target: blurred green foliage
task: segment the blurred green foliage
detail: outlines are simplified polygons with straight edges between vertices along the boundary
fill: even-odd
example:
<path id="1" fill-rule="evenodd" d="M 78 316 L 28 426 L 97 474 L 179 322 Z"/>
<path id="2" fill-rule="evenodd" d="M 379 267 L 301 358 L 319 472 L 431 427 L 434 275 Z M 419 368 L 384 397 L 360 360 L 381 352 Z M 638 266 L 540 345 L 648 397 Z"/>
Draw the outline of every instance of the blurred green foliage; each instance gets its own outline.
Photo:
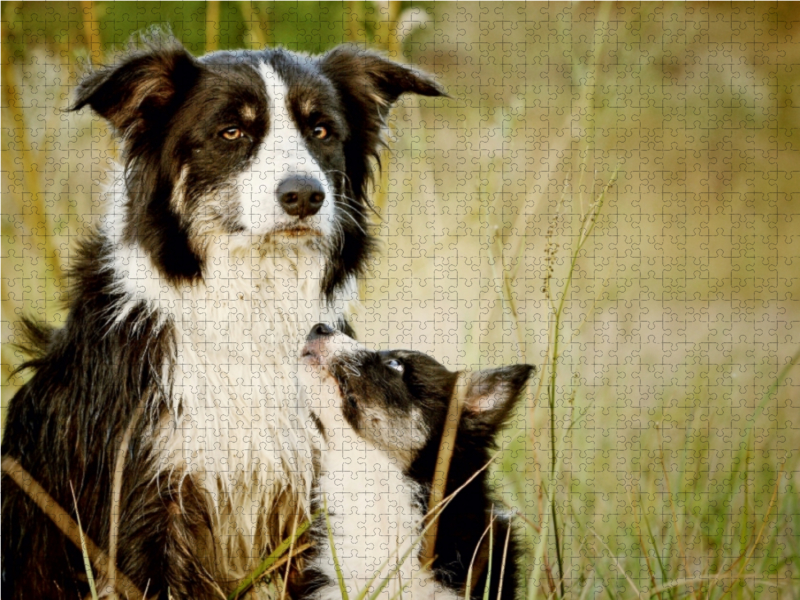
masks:
<path id="1" fill-rule="evenodd" d="M 260 42 L 284 46 L 292 50 L 319 53 L 345 41 L 358 41 L 388 45 L 388 41 L 380 39 L 381 21 L 386 21 L 391 8 L 370 3 L 346 2 L 159 2 L 157 8 L 147 2 L 33 2 L 3 2 L 3 18 L 7 28 L 3 42 L 9 53 L 16 57 L 23 57 L 32 45 L 65 47 L 80 56 L 93 43 L 98 43 L 103 54 L 124 48 L 127 42 L 152 26 L 168 26 L 189 50 L 198 55 L 208 51 L 208 40 L 212 40 L 214 50 L 243 48 Z M 433 3 L 412 3 L 415 8 L 426 10 Z"/>

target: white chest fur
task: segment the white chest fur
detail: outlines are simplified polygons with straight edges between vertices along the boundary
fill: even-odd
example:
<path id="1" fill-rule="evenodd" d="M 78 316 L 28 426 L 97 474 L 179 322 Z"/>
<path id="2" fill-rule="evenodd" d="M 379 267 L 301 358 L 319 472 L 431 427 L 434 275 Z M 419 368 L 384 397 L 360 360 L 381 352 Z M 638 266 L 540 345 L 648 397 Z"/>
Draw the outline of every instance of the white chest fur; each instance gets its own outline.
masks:
<path id="1" fill-rule="evenodd" d="M 332 322 L 347 312 L 351 298 L 329 306 L 319 298 L 324 259 L 310 247 L 285 246 L 236 254 L 219 244 L 220 254 L 210 257 L 203 282 L 178 290 L 159 279 L 141 254 L 128 249 L 124 284 L 132 301 L 146 299 L 160 315 L 174 326 L 176 345 L 168 383 L 171 387 L 169 417 L 163 421 L 157 457 L 160 477 L 167 473 L 190 476 L 207 491 L 215 519 L 218 554 L 217 566 L 231 579 L 246 576 L 258 563 L 266 546 L 278 543 L 279 529 L 265 527 L 270 510 L 290 519 L 297 508 L 308 509 L 314 473 L 312 461 L 314 441 L 309 434 L 308 410 L 298 397 L 297 373 L 300 347 L 310 328 L 318 322 Z M 289 506 L 276 506 L 278 499 Z"/>
<path id="2" fill-rule="evenodd" d="M 328 509 L 328 521 L 321 524 L 323 541 L 314 566 L 330 582 L 316 593 L 319 600 L 332 600 L 341 598 L 333 555 L 328 540 L 328 522 L 337 558 L 350 597 L 355 597 L 368 585 L 375 591 L 387 577 L 388 583 L 378 598 L 455 599 L 456 595 L 435 583 L 430 573 L 422 570 L 418 560 L 420 525 L 423 516 L 419 506 L 412 502 L 418 485 L 404 476 L 397 461 L 357 436 L 355 432 L 341 420 L 338 428 L 326 427 L 327 442 L 322 454 L 322 472 L 320 478 L 320 494 Z"/>

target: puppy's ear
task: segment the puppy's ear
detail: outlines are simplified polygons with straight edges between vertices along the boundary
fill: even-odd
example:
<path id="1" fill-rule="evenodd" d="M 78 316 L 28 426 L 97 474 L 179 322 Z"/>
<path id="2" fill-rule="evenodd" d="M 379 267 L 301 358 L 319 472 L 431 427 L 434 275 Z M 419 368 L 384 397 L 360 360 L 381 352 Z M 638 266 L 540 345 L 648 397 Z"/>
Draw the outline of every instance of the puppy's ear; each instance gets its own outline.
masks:
<path id="1" fill-rule="evenodd" d="M 515 404 L 520 398 L 530 376 L 537 371 L 535 366 L 522 364 L 493 369 L 483 370 L 470 374 L 462 413 L 463 425 L 472 430 L 494 434 L 507 420 Z"/>
<path id="2" fill-rule="evenodd" d="M 147 50 L 127 56 L 121 64 L 92 72 L 78 86 L 75 102 L 70 110 L 78 110 L 88 105 L 97 113 L 105 118 L 121 133 L 126 133 L 133 128 L 138 128 L 148 122 L 166 122 L 173 107 L 178 104 L 195 83 L 200 72 L 200 67 L 194 59 L 176 40 L 150 43 Z"/>

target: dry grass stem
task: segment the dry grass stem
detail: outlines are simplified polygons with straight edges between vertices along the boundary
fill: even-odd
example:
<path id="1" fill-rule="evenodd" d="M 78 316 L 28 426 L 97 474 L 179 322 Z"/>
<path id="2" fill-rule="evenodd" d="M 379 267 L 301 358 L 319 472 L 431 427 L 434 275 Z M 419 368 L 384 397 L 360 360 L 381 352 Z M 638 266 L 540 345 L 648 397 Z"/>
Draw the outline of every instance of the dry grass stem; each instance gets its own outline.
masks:
<path id="1" fill-rule="evenodd" d="M 450 465 L 455 445 L 459 422 L 469 384 L 467 372 L 461 372 L 456 382 L 450 401 L 437 457 L 437 462 L 429 499 L 428 507 L 436 507 L 441 503 L 444 495 Z M 419 559 L 422 564 L 433 562 L 439 520 L 434 518 L 430 524 L 426 533 Z"/>
<path id="2" fill-rule="evenodd" d="M 125 467 L 127 452 L 133 432 L 143 413 L 145 401 L 141 400 L 135 410 L 123 434 L 117 453 L 111 491 L 111 505 L 109 531 L 109 571 L 108 575 L 109 585 L 113 586 L 116 576 L 116 567 L 120 511 L 122 484 L 122 479 Z"/>
<path id="3" fill-rule="evenodd" d="M 84 536 L 84 544 L 81 539 L 81 530 L 75 521 L 33 478 L 15 459 L 7 456 L 2 458 L 2 469 L 33 501 L 50 519 L 69 540 L 79 549 L 85 545 L 87 555 L 92 564 L 103 576 L 107 577 L 110 570 L 109 558 L 104 551 L 95 544 L 91 538 Z M 129 598 L 145 598 L 144 594 L 122 573 L 115 568 L 117 575 L 114 584 L 117 590 Z"/>

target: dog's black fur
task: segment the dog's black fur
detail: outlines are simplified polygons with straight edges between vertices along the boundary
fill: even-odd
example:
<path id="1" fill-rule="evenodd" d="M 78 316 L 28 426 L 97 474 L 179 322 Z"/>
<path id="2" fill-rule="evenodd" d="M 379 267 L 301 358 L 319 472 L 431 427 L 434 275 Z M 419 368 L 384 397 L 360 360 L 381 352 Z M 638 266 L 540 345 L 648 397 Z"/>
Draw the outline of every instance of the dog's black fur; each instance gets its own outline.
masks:
<path id="1" fill-rule="evenodd" d="M 155 446 L 165 427 L 178 436 L 178 420 L 191 417 L 192 397 L 176 395 L 182 342 L 175 318 L 154 298 L 141 297 L 135 274 L 122 270 L 116 252 L 125 245 L 144 255 L 153 267 L 155 286 L 178 297 L 188 289 L 200 289 L 212 303 L 217 292 L 205 288 L 213 279 L 220 236 L 237 236 L 270 247 L 292 242 L 321 253 L 324 271 L 310 294 L 333 306 L 363 268 L 376 243 L 369 231 L 367 190 L 388 110 L 403 92 L 440 96 L 442 92 L 430 79 L 379 55 L 342 46 L 316 58 L 280 50 L 218 52 L 196 59 L 168 36 L 157 37 L 113 66 L 92 73 L 79 85 L 74 110 L 87 106 L 109 121 L 124 141 L 125 167 L 121 207 L 124 217 L 113 231 L 102 229 L 81 244 L 70 271 L 69 317 L 61 330 L 27 321 L 25 346 L 33 357 L 22 366 L 34 374 L 9 404 L 2 446 L 2 456 L 15 458 L 68 514 L 79 515 L 85 533 L 101 548 L 108 549 L 111 484 L 120 441 L 138 406 L 145 408 L 127 447 L 121 499 L 118 568 L 151 597 L 204 599 L 230 593 L 243 573 L 229 574 L 218 565 L 219 542 L 207 493 L 189 471 L 174 472 L 163 465 L 171 459 Z M 2 597 L 7 598 L 82 598 L 89 592 L 80 549 L 67 540 L 43 512 L 4 474 L 2 481 Z M 275 210 L 273 228 L 248 231 L 241 198 L 261 193 L 249 175 L 266 136 L 274 136 L 278 125 L 298 131 L 298 151 L 312 158 L 321 177 L 313 184 L 329 191 L 329 230 L 314 215 L 295 218 Z M 290 115 L 292 123 L 275 123 L 259 67 L 276 74 L 288 92 L 283 113 Z M 270 535 L 281 539 L 284 523 L 272 504 L 293 504 L 283 491 L 265 491 L 264 519 Z M 270 356 L 266 369 L 297 357 Z M 275 544 L 272 536 L 261 545 L 262 556 Z M 200 423 L 209 436 L 220 423 Z M 70 484 L 74 487 L 77 507 L 73 506 Z M 207 315 L 192 317 L 202 324 Z"/>

